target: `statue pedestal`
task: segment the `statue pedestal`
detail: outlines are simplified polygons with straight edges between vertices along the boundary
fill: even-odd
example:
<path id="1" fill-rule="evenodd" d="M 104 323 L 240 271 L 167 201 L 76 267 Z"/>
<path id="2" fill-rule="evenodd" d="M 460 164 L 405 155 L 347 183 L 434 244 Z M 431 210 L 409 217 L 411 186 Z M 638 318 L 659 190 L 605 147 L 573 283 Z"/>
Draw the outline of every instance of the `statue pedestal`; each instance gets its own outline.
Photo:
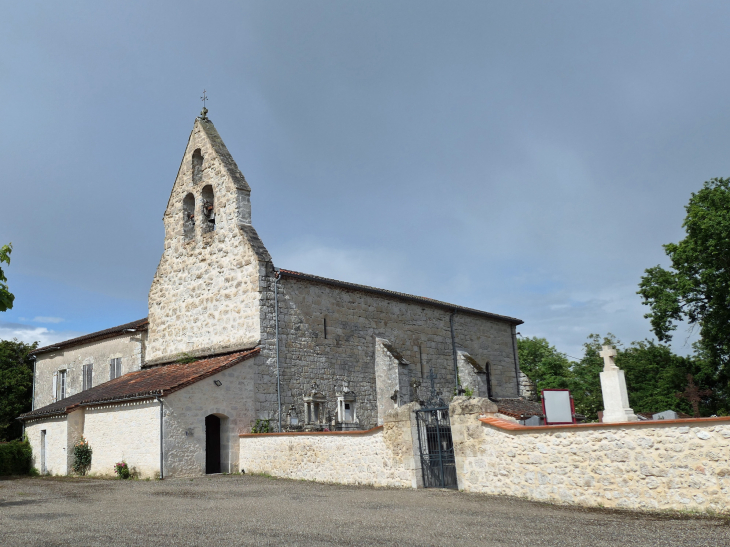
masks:
<path id="1" fill-rule="evenodd" d="M 611 423 L 637 421 L 638 419 L 629 404 L 624 371 L 615 367 L 605 370 L 600 373 L 600 379 L 604 405 L 603 420 L 604 423 Z"/>

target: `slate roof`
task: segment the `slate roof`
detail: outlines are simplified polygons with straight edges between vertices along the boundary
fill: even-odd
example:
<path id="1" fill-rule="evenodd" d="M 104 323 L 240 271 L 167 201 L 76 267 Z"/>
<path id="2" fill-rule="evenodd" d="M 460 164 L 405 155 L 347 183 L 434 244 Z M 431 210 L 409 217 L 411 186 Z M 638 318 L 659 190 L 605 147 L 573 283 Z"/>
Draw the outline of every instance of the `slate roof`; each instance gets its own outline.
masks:
<path id="1" fill-rule="evenodd" d="M 148 318 L 144 318 L 135 321 L 107 329 L 88 334 L 83 336 L 72 339 L 36 349 L 31 354 L 36 355 L 42 353 L 64 349 L 90 342 L 113 337 L 122 334 L 126 330 L 130 330 L 143 331 L 147 330 L 148 324 Z"/>
<path id="2" fill-rule="evenodd" d="M 426 304 L 441 308 L 450 311 L 455 310 L 507 322 L 516 325 L 523 324 L 522 320 L 511 317 L 460 306 L 429 298 L 383 289 L 336 280 L 290 270 L 280 269 L 279 271 L 282 276 L 291 278 L 300 279 L 323 284 L 385 296 L 402 300 Z"/>
<path id="3" fill-rule="evenodd" d="M 260 347 L 248 350 L 201 360 L 190 363 L 176 363 L 163 366 L 135 371 L 27 413 L 21 415 L 19 419 L 27 419 L 45 416 L 64 414 L 82 406 L 135 399 L 152 398 L 158 396 L 165 396 L 207 378 L 254 356 L 260 352 Z"/>

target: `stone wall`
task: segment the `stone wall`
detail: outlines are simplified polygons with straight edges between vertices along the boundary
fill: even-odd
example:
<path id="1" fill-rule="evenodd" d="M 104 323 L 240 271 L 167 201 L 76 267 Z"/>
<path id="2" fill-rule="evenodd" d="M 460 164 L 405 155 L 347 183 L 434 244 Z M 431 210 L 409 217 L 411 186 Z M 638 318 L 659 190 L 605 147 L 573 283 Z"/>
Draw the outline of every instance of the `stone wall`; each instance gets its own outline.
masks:
<path id="1" fill-rule="evenodd" d="M 140 369 L 143 357 L 143 347 L 147 332 L 138 332 L 118 336 L 77 346 L 64 350 L 40 354 L 36 362 L 35 385 L 35 410 L 52 403 L 53 373 L 62 370 L 67 370 L 67 378 L 66 397 L 82 391 L 83 385 L 83 366 L 87 364 L 93 364 L 92 385 L 97 385 L 109 381 L 110 370 L 109 366 L 111 358 L 122 358 L 122 375 Z"/>
<path id="2" fill-rule="evenodd" d="M 238 471 L 239 441 L 238 434 L 249 431 L 255 419 L 254 406 L 254 376 L 261 357 L 257 356 L 176 392 L 164 398 L 164 426 L 165 476 L 192 476 L 205 474 L 206 435 L 204 418 L 212 413 L 221 418 L 221 471 L 226 472 Z M 221 386 L 216 386 L 215 381 L 221 382 Z"/>
<path id="3" fill-rule="evenodd" d="M 419 395 L 427 398 L 430 387 L 427 376 L 432 368 L 437 375 L 436 385 L 447 401 L 454 393 L 454 367 L 449 319 L 451 312 L 437 307 L 311 281 L 284 276 L 279 284 L 280 357 L 282 394 L 282 406 L 284 411 L 293 403 L 301 417 L 303 410 L 302 395 L 315 380 L 334 408 L 335 392 L 345 381 L 357 397 L 357 412 L 360 422 L 366 429 L 378 424 L 375 365 L 376 338 L 387 339 L 409 364 L 409 376 L 422 382 Z M 479 364 L 490 362 L 495 396 L 514 397 L 517 393 L 511 323 L 460 312 L 454 318 L 456 344 L 466 350 Z M 257 377 L 257 412 L 263 417 L 276 415 L 275 333 L 273 275 L 265 279 L 268 285 L 262 299 L 262 354 L 268 358 Z M 325 319 L 327 323 L 327 337 L 324 331 Z"/>
<path id="4" fill-rule="evenodd" d="M 149 341 L 147 349 L 147 362 L 152 363 L 170 360 L 181 353 L 200 355 L 255 346 L 260 338 L 259 314 L 259 276 L 266 273 L 265 263 L 271 259 L 251 226 L 250 189 L 211 122 L 198 119 L 195 123 L 164 215 L 165 233 L 164 250 L 149 293 Z M 184 234 L 183 202 L 188 193 L 194 196 L 195 223 L 191 239 Z M 203 192 L 210 185 L 214 194 L 215 229 L 210 231 L 202 209 Z M 193 154 L 197 149 L 202 153 L 202 171 L 199 177 L 193 177 Z"/>
<path id="5" fill-rule="evenodd" d="M 531 428 L 491 417 L 477 419 L 478 413 L 458 412 L 461 400 L 452 403 L 452 431 L 456 455 L 459 487 L 463 491 L 518 496 L 534 500 L 590 506 L 659 510 L 681 510 L 727 512 L 730 501 L 730 418 L 657 422 L 634 422 L 623 424 L 593 424 Z"/>
<path id="6" fill-rule="evenodd" d="M 72 412 L 69 416 L 80 415 L 84 416 L 83 433 L 93 451 L 90 473 L 98 475 L 115 475 L 114 467 L 115 463 L 124 461 L 143 478 L 153 478 L 159 476 L 159 403 L 154 400 L 145 400 L 83 408 Z"/>
<path id="7" fill-rule="evenodd" d="M 415 487 L 420 480 L 420 470 L 413 456 L 413 436 L 415 432 L 411 425 L 411 416 L 416 405 L 411 404 L 388 413 L 383 426 L 366 431 L 347 432 L 245 434 L 240 436 L 240 466 L 248 473 L 265 473 L 280 477 L 346 484 L 358 484 L 378 486 Z"/>
<path id="8" fill-rule="evenodd" d="M 51 475 L 66 475 L 69 469 L 68 464 L 68 439 L 67 416 L 56 416 L 30 421 L 25 425 L 25 433 L 30 443 L 32 450 L 32 464 L 39 472 L 43 472 L 41 460 L 41 431 L 46 430 L 45 472 Z"/>

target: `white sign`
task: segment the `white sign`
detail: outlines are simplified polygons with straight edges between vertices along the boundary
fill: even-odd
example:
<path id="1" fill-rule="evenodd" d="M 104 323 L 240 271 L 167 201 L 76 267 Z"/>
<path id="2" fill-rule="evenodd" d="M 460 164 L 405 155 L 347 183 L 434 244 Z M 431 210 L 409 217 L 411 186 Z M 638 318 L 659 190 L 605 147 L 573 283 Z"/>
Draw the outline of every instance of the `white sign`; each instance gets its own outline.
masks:
<path id="1" fill-rule="evenodd" d="M 573 423 L 573 414 L 570 393 L 568 390 L 544 390 L 542 393 L 546 424 L 550 424 Z"/>

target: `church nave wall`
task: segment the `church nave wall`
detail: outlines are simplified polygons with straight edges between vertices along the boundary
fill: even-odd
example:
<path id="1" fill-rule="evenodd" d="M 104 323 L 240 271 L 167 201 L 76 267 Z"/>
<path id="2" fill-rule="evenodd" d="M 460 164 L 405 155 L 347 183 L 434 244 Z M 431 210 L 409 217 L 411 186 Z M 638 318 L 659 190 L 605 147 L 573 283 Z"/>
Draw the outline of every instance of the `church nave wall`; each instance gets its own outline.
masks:
<path id="1" fill-rule="evenodd" d="M 345 381 L 357 397 L 357 414 L 363 428 L 375 427 L 378 420 L 375 371 L 375 338 L 385 338 L 410 364 L 408 368 L 411 377 L 421 381 L 420 396 L 428 396 L 428 373 L 432 368 L 437 375 L 436 385 L 447 401 L 454 393 L 454 376 L 449 311 L 436 307 L 284 276 L 279 285 L 280 356 L 282 385 L 282 413 L 285 414 L 291 404 L 295 404 L 300 417 L 303 410 L 302 394 L 316 381 L 330 403 L 335 401 L 335 390 L 342 387 Z M 482 366 L 488 359 L 492 365 L 494 394 L 501 397 L 516 397 L 515 366 L 512 350 L 512 329 L 509 323 L 457 312 L 454 321 L 457 347 L 464 347 Z M 257 393 L 259 417 L 274 417 L 276 409 L 275 333 L 273 295 L 273 280 L 265 296 L 266 304 L 262 311 L 264 353 L 268 358 L 267 366 L 260 371 L 262 389 Z M 327 337 L 324 331 L 325 318 L 327 323 Z"/>

